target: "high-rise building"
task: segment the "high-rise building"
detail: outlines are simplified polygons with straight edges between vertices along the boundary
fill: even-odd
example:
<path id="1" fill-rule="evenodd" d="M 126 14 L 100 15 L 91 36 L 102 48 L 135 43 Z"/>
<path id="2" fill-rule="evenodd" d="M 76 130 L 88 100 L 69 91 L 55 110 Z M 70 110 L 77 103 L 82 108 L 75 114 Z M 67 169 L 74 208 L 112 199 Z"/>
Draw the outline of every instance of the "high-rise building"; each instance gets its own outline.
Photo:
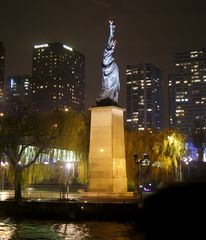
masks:
<path id="1" fill-rule="evenodd" d="M 169 123 L 169 128 L 174 128 L 175 126 L 175 119 L 176 121 L 175 114 L 175 90 L 173 80 L 174 82 L 175 76 L 176 75 L 170 74 L 168 76 L 168 88 L 169 92 L 168 101 Z"/>
<path id="2" fill-rule="evenodd" d="M 162 112 L 162 95 L 163 91 L 162 80 L 162 73 L 159 68 L 156 67 L 152 64 L 146 63 L 148 64 L 141 64 L 133 66 L 128 65 L 126 69 L 126 77 L 127 99 L 127 106 L 126 115 L 127 127 L 134 129 L 144 130 L 145 129 L 161 129 L 163 124 L 162 119 L 163 121 Z"/>
<path id="3" fill-rule="evenodd" d="M 2 42 L 0 42 L 0 102 L 2 102 L 3 95 L 4 89 L 4 78 L 5 62 L 5 47 L 4 47 Z"/>
<path id="4" fill-rule="evenodd" d="M 6 80 L 5 89 L 6 99 L 6 103 L 10 103 L 13 101 L 18 100 L 25 104 L 29 104 L 31 100 L 31 76 L 29 75 L 15 75 L 11 76 L 8 76 Z"/>
<path id="5" fill-rule="evenodd" d="M 194 121 L 199 121 L 205 125 L 206 123 L 206 50 L 197 50 L 188 52 L 176 53 L 175 60 L 175 73 L 169 76 L 170 102 L 170 125 L 175 127 L 188 136 L 190 136 L 191 131 L 194 126 Z"/>
<path id="6" fill-rule="evenodd" d="M 33 60 L 32 83 L 32 94 L 33 102 L 37 111 L 69 110 L 70 109 L 77 111 L 85 111 L 85 59 L 84 55 L 69 46 L 59 42 L 54 43 L 48 43 L 39 45 L 35 45 L 33 49 Z"/>

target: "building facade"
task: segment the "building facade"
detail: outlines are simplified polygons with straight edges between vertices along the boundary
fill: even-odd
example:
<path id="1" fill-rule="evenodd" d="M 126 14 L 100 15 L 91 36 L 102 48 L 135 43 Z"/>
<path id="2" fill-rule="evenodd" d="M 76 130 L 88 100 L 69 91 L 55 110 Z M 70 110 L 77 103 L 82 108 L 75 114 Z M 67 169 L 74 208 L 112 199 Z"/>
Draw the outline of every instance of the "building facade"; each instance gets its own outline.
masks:
<path id="1" fill-rule="evenodd" d="M 141 64 L 133 66 L 128 65 L 126 69 L 126 88 L 127 100 L 126 121 L 127 127 L 133 129 L 137 129 L 141 130 L 148 129 L 161 129 L 163 124 L 162 107 L 163 90 L 162 73 L 159 68 L 156 67 L 152 64 L 146 63 L 148 64 Z"/>
<path id="2" fill-rule="evenodd" d="M 32 101 L 36 110 L 41 112 L 42 111 L 46 112 L 56 110 L 68 110 L 70 109 L 81 112 L 85 110 L 85 56 L 72 48 L 64 44 L 59 42 L 46 44 L 35 45 L 33 49 L 33 56 L 32 79 Z"/>
<path id="3" fill-rule="evenodd" d="M 13 75 L 7 77 L 5 87 L 5 93 L 6 105 L 17 104 L 19 104 L 30 105 L 31 101 L 31 89 L 32 91 L 31 84 L 31 79 L 32 79 L 30 75 Z"/>
<path id="4" fill-rule="evenodd" d="M 170 96 L 169 100 L 170 118 L 170 126 L 179 129 L 180 132 L 188 136 L 189 136 L 191 132 L 195 125 L 195 121 L 200 121 L 201 125 L 205 125 L 206 121 L 206 50 L 198 50 L 187 52 L 177 53 L 175 57 L 175 72 L 169 76 L 169 90 Z"/>
<path id="5" fill-rule="evenodd" d="M 4 78 L 5 62 L 5 48 L 2 42 L 0 42 L 0 105 L 3 99 L 4 85 Z"/>

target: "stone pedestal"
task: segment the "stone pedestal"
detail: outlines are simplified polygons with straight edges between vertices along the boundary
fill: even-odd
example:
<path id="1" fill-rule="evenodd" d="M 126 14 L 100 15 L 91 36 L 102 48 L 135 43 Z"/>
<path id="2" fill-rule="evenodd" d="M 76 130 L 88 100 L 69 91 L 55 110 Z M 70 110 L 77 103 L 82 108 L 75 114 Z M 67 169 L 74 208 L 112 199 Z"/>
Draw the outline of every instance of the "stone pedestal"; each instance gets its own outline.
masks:
<path id="1" fill-rule="evenodd" d="M 118 196 L 127 196 L 131 195 L 127 193 L 127 185 L 126 168 L 125 155 L 124 132 L 124 126 L 123 115 L 124 109 L 114 106 L 107 106 L 103 107 L 94 107 L 90 108 L 91 112 L 91 123 L 90 138 L 89 161 L 89 185 L 88 194 L 95 196 L 107 196 L 111 195 L 114 197 L 115 193 Z"/>

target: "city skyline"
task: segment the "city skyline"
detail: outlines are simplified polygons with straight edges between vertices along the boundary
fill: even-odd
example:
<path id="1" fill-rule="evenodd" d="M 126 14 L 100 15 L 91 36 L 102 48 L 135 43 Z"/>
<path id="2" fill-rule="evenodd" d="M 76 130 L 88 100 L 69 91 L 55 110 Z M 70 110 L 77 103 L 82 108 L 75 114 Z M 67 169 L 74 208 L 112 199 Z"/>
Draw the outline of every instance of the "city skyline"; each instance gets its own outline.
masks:
<path id="1" fill-rule="evenodd" d="M 97 0 L 68 2 L 64 1 L 57 3 L 45 0 L 44 2 L 37 1 L 30 3 L 24 0 L 11 2 L 3 1 L 2 6 L 3 12 L 0 17 L 1 34 L 0 39 L 6 48 L 5 79 L 8 75 L 31 74 L 32 70 L 32 53 L 33 45 L 58 41 L 63 42 L 83 53 L 86 58 L 86 108 L 94 104 L 101 88 L 101 65 L 103 50 L 105 46 L 108 35 L 107 31 L 108 21 L 112 19 L 117 27 L 117 48 L 115 57 L 120 69 L 120 79 L 121 83 L 120 98 L 119 105 L 126 106 L 125 84 L 126 76 L 126 65 L 135 65 L 144 62 L 152 63 L 161 69 L 164 74 L 164 81 L 167 81 L 167 74 L 172 72 L 175 53 L 188 50 L 204 48 L 206 45 L 206 33 L 202 25 L 204 22 L 204 15 L 206 8 L 204 1 L 199 0 L 194 3 L 191 1 L 173 1 L 169 4 L 162 1 L 143 3 L 139 1 L 117 1 Z"/>

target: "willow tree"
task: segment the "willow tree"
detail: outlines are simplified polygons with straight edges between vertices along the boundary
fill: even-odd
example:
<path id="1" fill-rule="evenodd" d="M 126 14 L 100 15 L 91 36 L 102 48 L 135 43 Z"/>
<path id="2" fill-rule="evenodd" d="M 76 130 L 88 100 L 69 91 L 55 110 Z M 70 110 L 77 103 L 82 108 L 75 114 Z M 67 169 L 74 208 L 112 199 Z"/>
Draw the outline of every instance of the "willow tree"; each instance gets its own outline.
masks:
<path id="1" fill-rule="evenodd" d="M 50 114 L 38 114 L 34 112 L 29 111 L 29 109 L 22 106 L 18 108 L 12 108 L 5 116 L 0 119 L 0 150 L 1 158 L 7 159 L 10 167 L 14 175 L 13 179 L 15 194 L 15 200 L 19 201 L 22 197 L 21 194 L 23 179 L 23 172 L 34 164 L 38 159 L 41 153 L 43 153 L 47 149 L 53 146 L 58 136 L 60 136 L 62 131 L 62 119 L 60 115 L 52 113 Z M 26 157 L 26 152 L 29 146 L 35 146 L 33 153 Z"/>
<path id="2" fill-rule="evenodd" d="M 89 123 L 90 123 L 89 119 L 85 116 L 84 117 L 84 124 L 81 133 L 80 132 L 79 150 L 81 153 L 81 157 L 79 161 L 78 168 L 78 182 L 82 184 L 87 184 L 88 180 L 88 163 L 89 145 L 89 134 L 90 128 Z"/>
<path id="3" fill-rule="evenodd" d="M 41 153 L 50 146 L 60 131 L 57 123 L 53 116 L 50 116 L 46 114 L 42 114 L 42 115 L 34 113 L 23 107 L 19 108 L 15 108 L 3 117 L 0 121 L 0 151 L 2 156 L 5 156 L 14 175 L 14 180 L 15 200 L 21 200 L 21 193 L 23 178 L 23 171 L 37 161 L 38 158 Z M 26 149 L 30 146 L 35 146 L 34 150 L 33 155 L 28 158 L 25 157 Z"/>
<path id="4" fill-rule="evenodd" d="M 199 161 L 203 161 L 204 150 L 206 145 L 206 134 L 205 125 L 203 121 L 198 119 L 199 120 L 195 120 L 193 125 L 192 132 L 192 141 L 194 145 L 197 149 L 198 153 L 198 159 Z"/>
<path id="5" fill-rule="evenodd" d="M 78 161 L 77 168 L 78 166 L 78 175 L 76 180 L 80 183 L 86 183 L 87 181 L 87 168 L 88 150 L 89 136 L 88 131 L 89 133 L 88 121 L 85 115 L 81 113 L 70 111 L 72 112 L 66 112 L 60 116 L 63 118 L 63 123 L 61 131 L 61 135 L 55 142 L 55 147 L 72 151 L 74 152 L 76 156 L 76 160 Z M 60 179 L 63 179 L 64 176 L 60 176 Z M 65 174 L 65 171 L 63 171 L 62 174 Z"/>
<path id="6" fill-rule="evenodd" d="M 125 140 L 126 160 L 127 174 L 128 180 L 128 184 L 132 186 L 134 186 L 134 180 L 137 175 L 137 166 L 135 162 L 134 161 L 133 156 L 134 152 L 136 154 L 138 159 L 142 159 L 145 153 L 149 156 L 150 160 L 153 155 L 153 151 L 152 151 L 156 136 L 156 132 L 149 130 L 140 131 L 136 130 L 137 131 L 126 131 L 125 134 Z M 145 170 L 145 175 L 146 175 L 150 166 L 149 165 L 146 172 Z"/>
<path id="7" fill-rule="evenodd" d="M 164 131 L 163 134 L 163 140 L 160 150 L 159 148 L 159 153 L 158 160 L 160 164 L 161 168 L 164 172 L 165 179 L 172 180 L 176 180 L 181 178 L 181 161 L 186 153 L 185 139 L 184 135 L 183 135 L 176 131 Z"/>
<path id="8" fill-rule="evenodd" d="M 51 160 L 50 164 L 46 165 L 46 166 L 39 161 L 37 165 L 36 163 L 31 170 L 31 168 L 27 170 L 27 183 L 38 183 L 39 181 L 46 180 L 53 178 L 60 183 L 64 183 L 65 184 L 69 181 L 76 183 L 81 183 L 85 184 L 87 181 L 87 166 L 88 144 L 88 133 L 87 120 L 84 114 L 72 111 L 64 112 L 66 111 L 60 111 L 55 113 L 55 116 L 61 124 L 61 130 L 58 136 L 52 143 L 51 148 L 46 149 L 45 154 L 47 158 Z M 72 159 L 73 163 L 71 165 L 72 170 L 68 178 L 68 171 L 65 167 L 65 150 L 71 152 L 74 159 Z M 58 156 L 58 160 L 54 152 L 55 149 L 58 149 L 60 153 Z M 52 158 L 58 161 L 55 163 L 52 162 Z M 76 170 L 74 166 L 77 166 Z M 42 158 L 42 156 L 39 157 Z"/>
<path id="9" fill-rule="evenodd" d="M 184 136 L 179 133 L 175 131 L 154 131 L 148 130 L 140 131 L 126 131 L 125 136 L 126 159 L 127 167 L 128 184 L 134 185 L 134 180 L 137 175 L 137 166 L 134 161 L 133 154 L 136 153 L 139 159 L 143 159 L 143 154 L 145 153 L 149 156 L 150 164 L 146 168 L 144 174 L 145 174 L 144 178 L 148 178 L 161 181 L 161 180 L 170 181 L 174 180 L 177 176 L 178 172 L 178 169 L 180 169 L 180 161 L 185 154 L 185 141 Z"/>

